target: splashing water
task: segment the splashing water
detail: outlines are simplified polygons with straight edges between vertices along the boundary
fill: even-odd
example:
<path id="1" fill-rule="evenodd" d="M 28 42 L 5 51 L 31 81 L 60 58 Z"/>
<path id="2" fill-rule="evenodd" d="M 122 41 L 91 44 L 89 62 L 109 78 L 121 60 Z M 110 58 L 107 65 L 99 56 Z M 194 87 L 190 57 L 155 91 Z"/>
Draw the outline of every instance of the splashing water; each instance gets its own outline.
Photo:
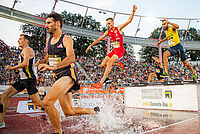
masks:
<path id="1" fill-rule="evenodd" d="M 71 119 L 73 118 L 72 125 L 63 127 L 64 129 L 64 131 L 69 131 L 75 133 L 75 132 L 82 133 L 125 133 L 127 134 L 132 133 L 130 134 L 136 133 L 140 133 L 143 131 L 143 127 L 137 123 L 135 123 L 135 120 L 128 115 L 125 114 L 125 106 L 123 103 L 123 98 L 121 95 L 113 94 L 113 95 L 106 99 L 105 102 L 105 103 L 101 109 L 100 113 L 99 113 L 95 115 L 83 115 L 78 117 L 72 117 Z M 69 122 L 68 117 L 67 118 L 63 120 L 63 124 L 65 121 Z"/>

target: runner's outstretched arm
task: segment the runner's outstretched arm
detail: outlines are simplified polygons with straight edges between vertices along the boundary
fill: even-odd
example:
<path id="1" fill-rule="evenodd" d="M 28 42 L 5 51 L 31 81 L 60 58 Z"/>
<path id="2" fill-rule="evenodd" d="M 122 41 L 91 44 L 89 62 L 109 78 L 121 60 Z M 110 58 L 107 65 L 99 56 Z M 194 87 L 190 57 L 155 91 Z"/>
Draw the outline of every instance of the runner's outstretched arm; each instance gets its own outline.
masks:
<path id="1" fill-rule="evenodd" d="M 108 35 L 108 31 L 106 31 L 101 37 L 97 39 L 89 46 L 88 47 L 86 50 L 86 54 L 92 46 L 96 44 Z"/>
<path id="2" fill-rule="evenodd" d="M 133 5 L 133 10 L 128 20 L 129 21 L 127 21 L 124 23 L 118 26 L 118 28 L 120 31 L 130 23 L 132 22 L 136 9 L 137 11 L 137 6 L 135 5 Z"/>

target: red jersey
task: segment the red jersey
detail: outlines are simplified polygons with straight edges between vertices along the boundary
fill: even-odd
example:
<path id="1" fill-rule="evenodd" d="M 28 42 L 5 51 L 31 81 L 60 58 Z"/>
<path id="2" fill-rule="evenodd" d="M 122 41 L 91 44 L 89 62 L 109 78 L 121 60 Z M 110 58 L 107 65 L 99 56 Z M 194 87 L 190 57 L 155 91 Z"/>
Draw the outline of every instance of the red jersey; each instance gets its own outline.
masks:
<path id="1" fill-rule="evenodd" d="M 108 36 L 110 37 L 111 45 L 115 48 L 124 48 L 123 45 L 123 36 L 119 31 L 117 27 L 115 27 L 115 28 L 112 32 L 110 28 L 110 30 L 108 30 Z"/>

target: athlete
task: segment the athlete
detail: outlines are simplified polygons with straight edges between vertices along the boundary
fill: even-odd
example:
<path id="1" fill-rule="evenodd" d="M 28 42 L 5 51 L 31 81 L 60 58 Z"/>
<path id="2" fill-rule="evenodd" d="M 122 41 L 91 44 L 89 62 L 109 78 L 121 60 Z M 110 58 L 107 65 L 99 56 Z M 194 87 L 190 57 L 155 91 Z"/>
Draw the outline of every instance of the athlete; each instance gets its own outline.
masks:
<path id="1" fill-rule="evenodd" d="M 51 122 L 55 129 L 55 133 L 60 134 L 62 133 L 59 111 L 55 108 L 54 104 L 58 99 L 64 113 L 66 116 L 78 114 L 93 114 L 97 113 L 95 111 L 99 110 L 98 107 L 93 109 L 75 108 L 72 107 L 72 92 L 77 92 L 80 88 L 77 77 L 75 71 L 75 66 L 74 64 L 75 60 L 75 56 L 73 48 L 73 40 L 68 36 L 64 34 L 63 34 L 62 30 L 63 20 L 61 15 L 56 13 L 52 13 L 47 16 L 46 21 L 46 27 L 47 31 L 50 35 L 50 36 L 47 40 L 48 51 L 47 54 L 43 60 L 37 62 L 36 65 L 40 71 L 51 70 L 53 71 L 53 74 L 56 81 L 55 82 L 52 86 L 50 90 L 44 98 L 43 101 L 44 108 Z"/>
<path id="2" fill-rule="evenodd" d="M 3 106 L 1 110 L 0 111 L 2 111 L 0 114 L 0 128 L 5 127 L 4 119 L 6 111 L 8 107 L 9 101 L 12 96 L 24 90 L 25 89 L 27 89 L 29 96 L 33 103 L 38 107 L 42 107 L 42 101 L 40 100 L 38 91 L 36 87 L 36 79 L 37 75 L 36 72 L 36 68 L 34 67 L 35 61 L 35 54 L 32 48 L 29 47 L 29 36 L 27 35 L 21 34 L 18 41 L 19 45 L 22 49 L 22 51 L 20 55 L 19 56 L 19 64 L 15 66 L 13 66 L 9 65 L 5 67 L 5 70 L 11 70 L 18 69 L 19 71 L 20 79 L 18 80 L 5 91 L 1 96 L 1 102 Z"/>
<path id="3" fill-rule="evenodd" d="M 86 54 L 92 46 L 96 44 L 107 36 L 111 37 L 110 38 L 111 44 L 112 44 L 114 48 L 113 51 L 108 54 L 105 58 L 101 64 L 101 67 L 106 67 L 106 69 L 104 73 L 103 77 L 100 82 L 92 85 L 97 88 L 102 88 L 104 82 L 111 71 L 113 65 L 117 65 L 116 63 L 119 59 L 119 58 L 123 56 L 125 52 L 125 50 L 123 46 L 123 40 L 122 29 L 126 27 L 132 21 L 136 10 L 137 10 L 137 6 L 135 5 L 133 5 L 133 10 L 129 18 L 126 22 L 122 24 L 117 26 L 116 28 L 114 25 L 114 20 L 111 18 L 106 19 L 106 23 L 109 29 L 109 30 L 104 33 L 101 37 L 97 39 L 86 49 Z M 122 64 L 121 61 L 120 64 Z"/>
<path id="4" fill-rule="evenodd" d="M 156 73 L 150 73 L 150 74 L 148 78 L 148 82 L 151 82 L 151 78 L 153 77 L 158 79 L 160 82 L 164 82 L 164 77 L 162 76 L 163 74 L 163 68 L 162 64 L 159 59 L 159 56 L 154 56 L 156 57 L 152 57 L 155 62 L 154 61 L 155 70 L 156 68 Z"/>
<path id="5" fill-rule="evenodd" d="M 164 66 L 164 70 L 163 75 L 168 76 L 169 76 L 168 71 L 168 57 L 171 56 L 175 55 L 175 54 L 179 53 L 181 60 L 185 66 L 187 66 L 189 70 L 190 70 L 192 74 L 193 80 L 196 80 L 196 75 L 192 67 L 187 61 L 185 55 L 185 53 L 183 47 L 180 43 L 180 41 L 177 29 L 179 29 L 179 26 L 176 24 L 170 22 L 165 18 L 163 16 L 162 26 L 165 31 L 166 29 L 166 38 L 163 38 L 165 39 L 159 41 L 157 44 L 158 46 L 163 42 L 167 40 L 168 40 L 168 43 L 170 48 L 164 52 L 163 58 Z"/>

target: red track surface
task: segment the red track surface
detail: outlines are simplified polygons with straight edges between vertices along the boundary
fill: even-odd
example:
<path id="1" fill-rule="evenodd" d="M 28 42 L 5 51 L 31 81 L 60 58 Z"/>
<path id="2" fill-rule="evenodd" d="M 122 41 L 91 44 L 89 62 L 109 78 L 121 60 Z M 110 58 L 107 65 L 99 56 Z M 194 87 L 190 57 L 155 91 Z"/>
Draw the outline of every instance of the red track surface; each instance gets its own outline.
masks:
<path id="1" fill-rule="evenodd" d="M 0 129 L 0 134 L 46 134 L 53 133 L 53 126 L 50 124 L 45 120 L 43 120 L 41 115 L 36 118 L 32 117 L 28 115 L 16 113 L 16 108 L 19 100 L 27 100 L 27 98 L 23 98 L 17 97 L 11 99 L 10 108 L 7 113 L 5 119 L 6 124 L 6 128 L 4 128 Z M 151 134 L 149 133 L 158 134 L 162 133 L 165 134 L 200 134 L 200 119 L 197 115 L 195 118 L 191 118 L 175 121 L 166 122 L 166 121 L 161 122 L 162 126 L 160 127 L 148 127 L 142 129 L 146 131 L 145 133 Z M 80 117 L 76 117 L 70 118 L 70 117 L 66 119 L 63 123 L 62 121 L 62 126 L 65 133 L 65 134 L 74 133 L 78 134 L 89 133 L 105 133 L 103 132 L 97 132 L 91 131 L 87 129 L 87 125 L 84 129 L 83 125 L 82 131 L 73 129 L 72 125 L 73 126 L 77 126 Z M 142 120 L 139 122 L 146 122 L 146 120 Z M 152 120 L 156 120 L 155 117 L 154 119 L 150 119 Z"/>

